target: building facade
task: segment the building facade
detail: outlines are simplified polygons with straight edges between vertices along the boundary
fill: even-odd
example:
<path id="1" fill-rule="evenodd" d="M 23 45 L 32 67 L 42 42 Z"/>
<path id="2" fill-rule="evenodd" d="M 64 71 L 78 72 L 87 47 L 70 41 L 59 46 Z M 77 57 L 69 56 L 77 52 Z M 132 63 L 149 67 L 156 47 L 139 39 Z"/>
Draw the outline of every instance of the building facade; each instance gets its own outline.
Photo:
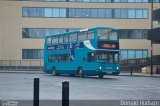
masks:
<path id="1" fill-rule="evenodd" d="M 120 33 L 119 37 L 120 39 L 121 59 L 128 59 L 143 58 L 150 57 L 151 53 L 151 41 L 147 39 L 147 30 L 151 28 L 151 5 L 150 1 L 146 0 L 24 0 L 15 0 L 4 0 L 0 2 L 0 60 L 43 60 L 43 55 L 44 37 L 51 34 L 65 32 L 73 30 L 92 27 L 99 26 L 110 26 L 119 29 Z M 160 55 L 160 44 L 153 43 L 153 55 Z M 154 0 L 154 9 L 160 8 L 160 0 Z M 157 21 L 153 21 L 153 28 L 160 27 L 160 23 Z"/>

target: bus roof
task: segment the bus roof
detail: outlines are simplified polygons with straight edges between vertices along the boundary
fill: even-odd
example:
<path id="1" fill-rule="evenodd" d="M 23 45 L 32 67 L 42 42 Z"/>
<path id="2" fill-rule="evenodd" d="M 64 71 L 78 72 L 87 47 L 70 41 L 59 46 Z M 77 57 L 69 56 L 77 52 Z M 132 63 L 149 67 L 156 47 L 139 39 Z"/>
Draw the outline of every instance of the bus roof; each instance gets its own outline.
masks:
<path id="1" fill-rule="evenodd" d="M 107 29 L 119 30 L 108 26 L 96 26 L 98 27 L 88 28 L 79 30 L 68 32 L 61 33 L 57 34 L 53 34 L 49 36 L 46 36 L 46 38 L 56 36 L 67 35 L 68 34 L 77 33 L 85 31 L 98 29 L 102 29 L 109 28 Z"/>

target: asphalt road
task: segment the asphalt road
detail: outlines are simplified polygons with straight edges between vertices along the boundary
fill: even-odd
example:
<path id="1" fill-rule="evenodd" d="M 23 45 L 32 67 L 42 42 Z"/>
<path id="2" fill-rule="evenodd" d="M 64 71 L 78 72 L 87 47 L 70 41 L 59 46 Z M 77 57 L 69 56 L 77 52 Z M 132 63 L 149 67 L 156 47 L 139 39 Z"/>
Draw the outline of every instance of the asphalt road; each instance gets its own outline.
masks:
<path id="1" fill-rule="evenodd" d="M 119 76 L 105 76 L 102 80 L 97 77 L 87 77 L 83 78 L 66 76 L 54 76 L 47 74 L 36 74 L 14 73 L 0 73 L 0 100 L 32 100 L 33 98 L 33 79 L 37 77 L 40 78 L 40 100 L 61 100 L 62 96 L 62 81 L 66 80 L 70 82 L 70 100 L 160 100 L 160 78 L 148 77 L 141 77 Z"/>

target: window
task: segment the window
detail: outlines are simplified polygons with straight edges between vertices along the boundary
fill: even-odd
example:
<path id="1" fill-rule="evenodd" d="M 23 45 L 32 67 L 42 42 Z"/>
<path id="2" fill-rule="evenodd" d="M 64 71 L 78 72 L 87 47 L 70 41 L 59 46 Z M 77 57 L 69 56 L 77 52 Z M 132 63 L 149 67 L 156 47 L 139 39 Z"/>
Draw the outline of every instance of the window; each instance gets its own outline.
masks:
<path id="1" fill-rule="evenodd" d="M 83 9 L 83 17 L 88 18 L 90 17 L 90 9 Z"/>
<path id="2" fill-rule="evenodd" d="M 98 2 L 105 2 L 105 0 L 98 0 Z"/>
<path id="3" fill-rule="evenodd" d="M 44 50 L 42 49 L 22 49 L 22 59 L 43 59 L 44 57 Z"/>
<path id="4" fill-rule="evenodd" d="M 54 44 L 58 43 L 58 37 L 52 37 L 52 44 Z"/>
<path id="5" fill-rule="evenodd" d="M 83 0 L 83 2 L 90 2 L 90 0 Z"/>
<path id="6" fill-rule="evenodd" d="M 34 17 L 38 16 L 37 15 L 37 13 L 36 8 L 29 8 L 29 16 Z"/>
<path id="7" fill-rule="evenodd" d="M 146 49 L 142 50 L 136 49 L 138 50 L 121 50 L 121 57 L 122 61 L 124 59 L 133 59 L 146 58 L 148 57 L 148 50 L 144 50 Z"/>
<path id="8" fill-rule="evenodd" d="M 78 33 L 78 41 L 83 41 L 87 39 L 87 32 L 81 32 L 83 33 Z"/>
<path id="9" fill-rule="evenodd" d="M 105 18 L 105 9 L 98 9 L 98 17 L 101 18 Z"/>
<path id="10" fill-rule="evenodd" d="M 93 52 L 89 52 L 87 57 L 87 61 L 90 62 L 95 62 L 96 60 L 96 54 Z"/>
<path id="11" fill-rule="evenodd" d="M 91 18 L 97 18 L 98 17 L 98 13 L 97 9 L 91 9 Z"/>
<path id="12" fill-rule="evenodd" d="M 37 38 L 44 38 L 44 29 L 37 29 Z"/>
<path id="13" fill-rule="evenodd" d="M 148 51 L 147 50 L 143 50 L 143 58 L 147 58 L 148 56 Z"/>
<path id="14" fill-rule="evenodd" d="M 28 17 L 29 15 L 28 8 L 26 8 L 24 7 L 22 11 L 23 11 L 23 17 Z"/>
<path id="15" fill-rule="evenodd" d="M 107 8 L 53 8 L 47 7 L 49 8 L 35 7 L 23 7 L 22 9 L 23 15 L 23 17 L 33 17 L 54 18 L 72 18 L 123 18 L 134 19 L 138 18 L 143 19 L 148 18 L 148 10 L 146 9 L 125 9 L 121 8 L 117 9 Z"/>
<path id="16" fill-rule="evenodd" d="M 51 38 L 46 38 L 46 44 L 50 45 L 51 43 Z"/>
<path id="17" fill-rule="evenodd" d="M 114 9 L 114 18 L 121 18 L 121 14 L 120 9 Z"/>
<path id="18" fill-rule="evenodd" d="M 52 17 L 52 8 L 45 8 L 45 17 Z"/>
<path id="19" fill-rule="evenodd" d="M 60 16 L 59 12 L 60 13 L 58 8 L 53 8 L 52 13 L 54 18 L 55 17 L 59 17 Z"/>
<path id="20" fill-rule="evenodd" d="M 101 39 L 109 39 L 109 29 L 98 29 L 97 33 L 98 31 L 98 38 Z"/>
<path id="21" fill-rule="evenodd" d="M 135 10 L 128 10 L 128 18 L 135 18 Z"/>
<path id="22" fill-rule="evenodd" d="M 144 0 L 135 0 L 135 2 L 142 2 Z"/>
<path id="23" fill-rule="evenodd" d="M 119 38 L 122 39 L 147 39 L 147 30 L 143 29 L 122 29 L 120 30 L 119 31 Z"/>
<path id="24" fill-rule="evenodd" d="M 71 29 L 59 28 L 22 28 L 22 38 L 44 38 L 46 36 L 50 36 L 50 35 L 62 33 L 75 30 L 80 30 L 76 28 Z"/>
<path id="25" fill-rule="evenodd" d="M 112 9 L 106 9 L 106 18 L 112 18 Z"/>
<path id="26" fill-rule="evenodd" d="M 148 11 L 147 10 L 143 10 L 143 18 L 148 18 Z"/>
<path id="27" fill-rule="evenodd" d="M 77 34 L 70 34 L 69 38 L 69 42 L 73 42 L 77 41 Z"/>
<path id="28" fill-rule="evenodd" d="M 37 8 L 37 17 L 44 17 L 44 9 L 42 8 Z"/>
<path id="29" fill-rule="evenodd" d="M 30 37 L 35 38 L 37 37 L 37 29 L 36 29 L 32 28 L 34 29 L 29 29 L 29 33 Z"/>
<path id="30" fill-rule="evenodd" d="M 113 30 L 109 30 L 109 40 L 118 40 L 118 35 L 117 31 Z"/>
<path id="31" fill-rule="evenodd" d="M 120 0 L 114 0 L 114 2 L 120 2 Z"/>
<path id="32" fill-rule="evenodd" d="M 128 2 L 134 2 L 134 0 L 128 0 Z"/>
<path id="33" fill-rule="evenodd" d="M 121 9 L 121 18 L 128 18 L 128 14 L 127 9 Z"/>
<path id="34" fill-rule="evenodd" d="M 91 0 L 91 2 L 97 2 L 97 0 Z"/>
<path id="35" fill-rule="evenodd" d="M 44 29 L 45 33 L 45 37 L 46 36 L 52 35 L 52 29 L 51 28 L 49 29 Z"/>
<path id="36" fill-rule="evenodd" d="M 82 17 L 83 15 L 82 9 L 76 9 L 76 17 Z"/>
<path id="37" fill-rule="evenodd" d="M 135 59 L 136 55 L 135 57 L 135 50 L 129 50 L 128 53 L 128 59 Z"/>
<path id="38" fill-rule="evenodd" d="M 147 0 L 143 0 L 143 2 L 147 3 L 149 1 Z"/>
<path id="39" fill-rule="evenodd" d="M 143 10 L 136 10 L 136 18 L 143 18 Z"/>
<path id="40" fill-rule="evenodd" d="M 69 39 L 68 40 L 68 35 L 65 35 L 64 38 L 64 43 L 67 43 Z"/>
<path id="41" fill-rule="evenodd" d="M 66 9 L 60 9 L 60 16 L 58 17 L 66 17 Z"/>
<path id="42" fill-rule="evenodd" d="M 75 15 L 76 11 L 75 9 L 71 9 L 70 7 L 69 12 L 69 17 L 72 18 L 76 17 L 76 13 Z"/>
<path id="43" fill-rule="evenodd" d="M 121 59 L 127 59 L 128 57 L 128 55 L 127 50 L 121 50 L 120 55 L 121 55 Z"/>
<path id="44" fill-rule="evenodd" d="M 139 58 L 143 58 L 142 50 L 136 50 L 136 58 L 138 59 Z"/>
<path id="45" fill-rule="evenodd" d="M 59 37 L 59 43 L 63 43 L 63 37 Z"/>
<path id="46" fill-rule="evenodd" d="M 128 2 L 128 0 L 121 0 L 121 2 L 125 2 L 124 3 Z"/>
<path id="47" fill-rule="evenodd" d="M 25 38 L 30 38 L 29 31 L 29 29 L 25 28 L 23 28 L 22 31 L 22 37 Z"/>
<path id="48" fill-rule="evenodd" d="M 94 39 L 94 32 L 92 31 L 88 31 L 88 39 Z"/>
<path id="49" fill-rule="evenodd" d="M 49 55 L 48 60 L 48 62 L 64 62 L 69 61 L 69 57 L 68 54 L 62 54 L 58 55 Z"/>

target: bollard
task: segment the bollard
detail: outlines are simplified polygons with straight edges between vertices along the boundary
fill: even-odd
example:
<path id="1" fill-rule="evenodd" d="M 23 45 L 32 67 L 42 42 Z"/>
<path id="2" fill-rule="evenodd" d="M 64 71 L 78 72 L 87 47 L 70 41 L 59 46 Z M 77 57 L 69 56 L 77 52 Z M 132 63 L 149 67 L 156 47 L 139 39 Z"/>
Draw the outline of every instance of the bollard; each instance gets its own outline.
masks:
<path id="1" fill-rule="evenodd" d="M 69 106 L 69 82 L 67 81 L 63 81 L 62 84 L 62 106 Z"/>
<path id="2" fill-rule="evenodd" d="M 33 106 L 39 106 L 39 78 L 34 78 L 34 102 Z"/>
<path id="3" fill-rule="evenodd" d="M 130 74 L 132 77 L 132 69 L 133 67 L 131 66 Z"/>

